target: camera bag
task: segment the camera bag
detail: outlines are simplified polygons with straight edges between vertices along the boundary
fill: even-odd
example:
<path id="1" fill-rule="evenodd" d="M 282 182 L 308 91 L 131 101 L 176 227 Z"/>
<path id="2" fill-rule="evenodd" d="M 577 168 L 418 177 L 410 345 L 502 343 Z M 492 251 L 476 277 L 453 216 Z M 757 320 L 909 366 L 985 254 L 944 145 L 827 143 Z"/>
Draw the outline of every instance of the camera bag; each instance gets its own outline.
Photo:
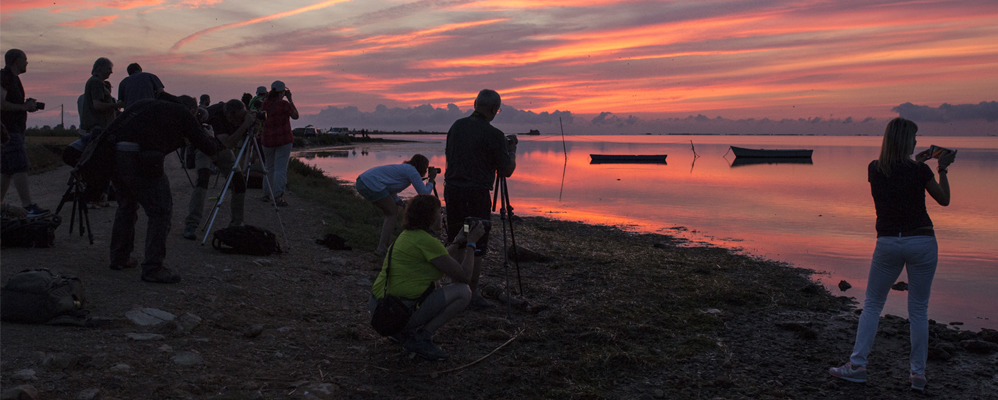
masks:
<path id="1" fill-rule="evenodd" d="M 84 148 L 72 173 L 89 186 L 105 188 L 114 169 L 117 141 L 117 133 L 137 116 L 149 109 L 157 102 L 150 101 L 130 109 L 127 114 L 121 114 L 110 123 L 106 129 L 96 128 L 90 133 L 90 140 Z"/>
<path id="2" fill-rule="evenodd" d="M 388 289 L 393 248 L 394 242 L 389 249 L 387 257 L 387 265 L 385 269 L 385 280 L 383 297 L 378 300 L 375 310 L 372 314 L 371 325 L 381 336 L 391 336 L 399 333 L 406 327 L 413 313 L 413 308 L 418 308 L 421 304 L 435 289 L 435 284 L 431 282 L 429 286 L 415 303 L 411 309 L 406 303 L 403 297 L 388 294 Z"/>
<path id="3" fill-rule="evenodd" d="M 225 228 L 215 231 L 213 235 L 212 246 L 216 249 L 227 254 L 241 254 L 265 256 L 270 255 L 275 253 L 279 254 L 283 253 L 276 236 L 273 232 L 265 229 L 249 225 L 242 225 Z"/>
<path id="4" fill-rule="evenodd" d="M 55 235 L 54 231 L 61 223 L 61 217 L 56 214 L 50 214 L 45 216 L 26 218 L 3 218 L 0 230 L 0 244 L 3 247 L 21 247 L 44 248 L 53 247 Z"/>
<path id="5" fill-rule="evenodd" d="M 85 316 L 87 312 L 82 309 L 86 302 L 83 285 L 79 278 L 67 276 L 61 276 L 47 269 L 29 269 L 20 272 L 11 277 L 0 290 L 0 319 L 5 321 L 37 324 L 52 322 L 55 318 L 64 316 L 73 317 L 65 320 L 69 320 Z"/>

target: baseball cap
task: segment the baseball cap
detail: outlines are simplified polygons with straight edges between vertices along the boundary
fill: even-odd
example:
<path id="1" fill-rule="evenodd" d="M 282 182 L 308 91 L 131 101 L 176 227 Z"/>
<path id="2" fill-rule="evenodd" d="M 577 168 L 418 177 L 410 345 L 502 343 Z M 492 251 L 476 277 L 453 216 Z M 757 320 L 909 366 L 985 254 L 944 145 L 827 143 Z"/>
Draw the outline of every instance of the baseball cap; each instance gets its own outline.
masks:
<path id="1" fill-rule="evenodd" d="M 278 91 L 278 92 L 286 90 L 286 87 L 283 81 L 278 80 L 273 82 L 271 86 L 272 90 Z"/>

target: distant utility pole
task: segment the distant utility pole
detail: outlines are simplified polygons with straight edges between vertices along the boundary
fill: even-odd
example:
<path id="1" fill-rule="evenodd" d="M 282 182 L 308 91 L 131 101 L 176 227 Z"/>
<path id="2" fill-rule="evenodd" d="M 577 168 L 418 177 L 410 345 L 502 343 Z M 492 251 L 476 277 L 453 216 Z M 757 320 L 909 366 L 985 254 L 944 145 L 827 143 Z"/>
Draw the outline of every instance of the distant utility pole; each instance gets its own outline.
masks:
<path id="1" fill-rule="evenodd" d="M 61 122 L 60 126 L 61 124 L 62 129 L 66 129 L 65 125 L 64 124 L 64 104 L 61 104 L 60 106 L 61 112 L 60 114 Z"/>

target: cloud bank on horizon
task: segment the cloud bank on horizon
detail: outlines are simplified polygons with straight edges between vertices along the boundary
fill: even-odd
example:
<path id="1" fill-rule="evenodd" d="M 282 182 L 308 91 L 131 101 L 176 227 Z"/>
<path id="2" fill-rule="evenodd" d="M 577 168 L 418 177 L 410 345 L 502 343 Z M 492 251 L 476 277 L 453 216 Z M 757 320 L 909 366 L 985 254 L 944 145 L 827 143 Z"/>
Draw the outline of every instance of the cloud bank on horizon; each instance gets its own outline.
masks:
<path id="1" fill-rule="evenodd" d="M 998 13 L 993 0 L 937 1 L 854 0 L 791 2 L 570 0 L 492 2 L 481 0 L 289 0 L 278 2 L 238 2 L 234 0 L 81 0 L 67 3 L 36 0 L 5 0 L 0 6 L 3 47 L 26 50 L 30 64 L 22 78 L 28 95 L 53 104 L 66 104 L 67 125 L 77 120 L 74 105 L 96 57 L 105 56 L 117 63 L 112 85 L 124 78 L 124 66 L 135 61 L 162 79 L 168 91 L 228 100 L 279 78 L 292 88 L 305 124 L 399 130 L 441 130 L 469 109 L 476 93 L 485 86 L 501 92 L 505 109 L 496 125 L 511 130 L 550 129 L 560 116 L 567 128 L 583 133 L 700 132 L 866 132 L 897 114 L 945 127 L 966 124 L 995 132 L 994 94 L 998 92 Z M 58 124 L 57 106 L 28 118 L 31 125 Z"/>

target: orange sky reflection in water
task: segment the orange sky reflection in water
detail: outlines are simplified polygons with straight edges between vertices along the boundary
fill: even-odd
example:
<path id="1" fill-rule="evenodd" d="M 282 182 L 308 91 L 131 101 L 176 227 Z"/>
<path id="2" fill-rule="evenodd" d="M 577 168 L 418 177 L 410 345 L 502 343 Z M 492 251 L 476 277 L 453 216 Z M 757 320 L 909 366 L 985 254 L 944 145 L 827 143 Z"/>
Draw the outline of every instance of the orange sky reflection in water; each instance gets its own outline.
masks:
<path id="1" fill-rule="evenodd" d="M 569 157 L 566 164 L 560 136 L 522 137 L 516 173 L 508 181 L 511 202 L 517 215 L 540 215 L 552 218 L 622 226 L 631 231 L 661 233 L 738 248 L 757 255 L 792 263 L 798 266 L 828 272 L 817 276 L 831 289 L 843 278 L 855 287 L 845 294 L 862 300 L 869 263 L 875 243 L 875 213 L 866 178 L 866 166 L 879 152 L 879 137 L 664 136 L 568 136 Z M 934 302 L 930 317 L 945 321 L 961 321 L 970 326 L 998 327 L 997 307 L 990 307 L 990 316 L 979 307 L 961 307 L 963 303 L 995 304 L 991 294 L 998 284 L 998 252 L 993 244 L 998 243 L 998 209 L 985 199 L 998 198 L 998 187 L 981 183 L 997 180 L 998 142 L 993 138 L 919 138 L 919 147 L 937 144 L 963 149 L 951 170 L 953 205 L 943 208 L 930 201 L 927 205 L 939 237 L 941 260 L 934 288 Z M 430 157 L 432 165 L 444 166 L 443 137 L 435 135 L 433 144 L 407 145 L 403 148 L 371 153 L 382 159 L 349 158 L 330 164 L 315 158 L 326 171 L 337 171 L 350 182 L 367 167 L 398 162 L 418 151 Z M 729 144 L 757 148 L 814 148 L 813 165 L 794 164 L 730 166 Z M 668 154 L 668 164 L 589 164 L 590 153 L 623 154 Z M 890 295 L 886 312 L 905 316 L 905 292 Z M 701 157 L 693 165 L 691 139 Z M 989 316 L 989 322 L 975 319 Z M 908 280 L 903 272 L 899 280 Z"/>

